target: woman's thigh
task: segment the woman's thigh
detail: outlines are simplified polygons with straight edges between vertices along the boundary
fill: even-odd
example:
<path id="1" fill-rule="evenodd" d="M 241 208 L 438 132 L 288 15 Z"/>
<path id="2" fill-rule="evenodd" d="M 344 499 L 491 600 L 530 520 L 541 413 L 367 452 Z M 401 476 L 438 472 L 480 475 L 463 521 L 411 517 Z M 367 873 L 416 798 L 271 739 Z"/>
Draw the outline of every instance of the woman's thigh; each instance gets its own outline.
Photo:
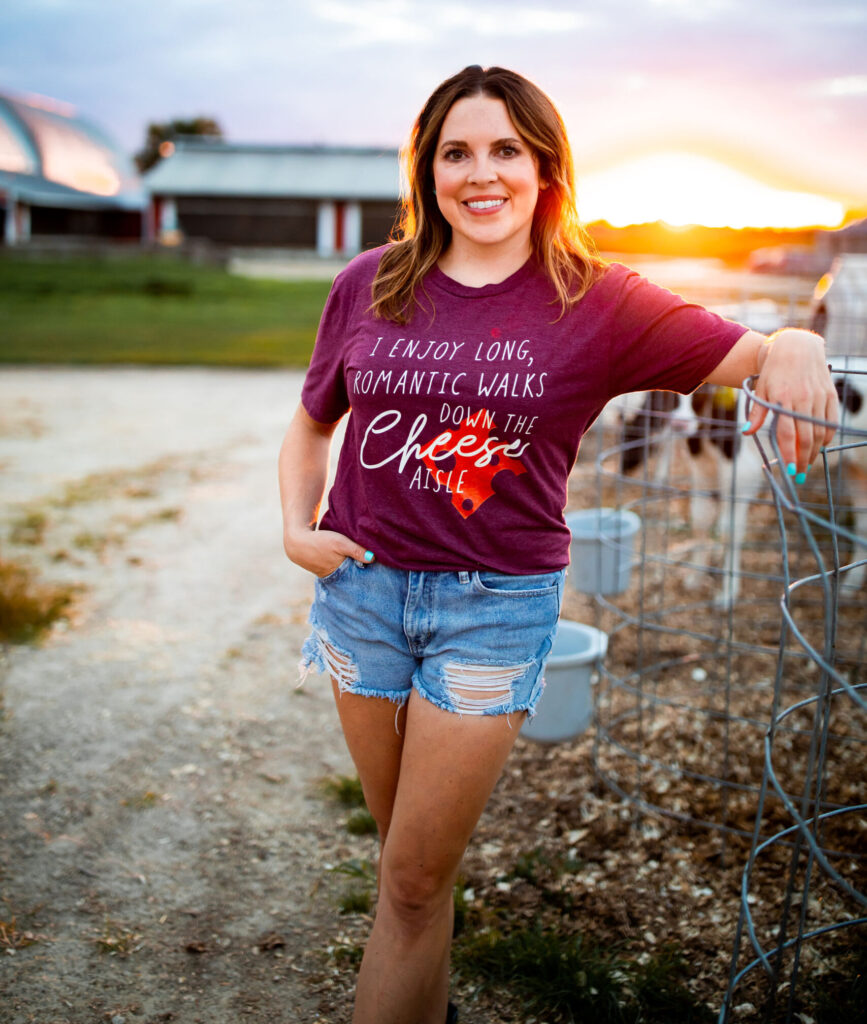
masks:
<path id="1" fill-rule="evenodd" d="M 332 680 L 337 709 L 348 750 L 358 773 L 367 806 L 376 821 L 380 836 L 383 841 L 389 830 L 400 771 L 405 732 L 407 706 L 405 702 L 398 705 L 384 698 L 363 696 L 349 692 L 341 692 L 336 681 Z"/>
<path id="2" fill-rule="evenodd" d="M 501 715 L 461 716 L 437 707 L 414 692 L 409 699 L 399 775 L 388 836 L 383 851 L 383 883 L 423 895 L 449 892 L 467 844 L 506 762 L 526 714 L 522 712 Z"/>

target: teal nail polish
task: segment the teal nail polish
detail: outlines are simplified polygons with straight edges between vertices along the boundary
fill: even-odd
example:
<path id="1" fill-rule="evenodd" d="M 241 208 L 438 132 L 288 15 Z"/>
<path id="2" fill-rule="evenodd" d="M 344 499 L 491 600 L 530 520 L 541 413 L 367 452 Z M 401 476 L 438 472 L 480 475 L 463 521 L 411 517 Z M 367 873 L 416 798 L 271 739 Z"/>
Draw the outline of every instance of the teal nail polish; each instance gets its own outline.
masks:
<path id="1" fill-rule="evenodd" d="M 795 479 L 795 483 L 800 485 L 804 483 L 806 479 L 806 472 L 801 472 L 796 475 Z"/>
<path id="2" fill-rule="evenodd" d="M 786 471 L 789 476 L 795 476 L 797 469 L 795 463 L 789 463 L 787 466 Z"/>
<path id="3" fill-rule="evenodd" d="M 372 562 L 374 558 L 374 554 L 370 550 L 364 552 L 364 562 L 368 563 Z"/>
<path id="4" fill-rule="evenodd" d="M 743 433 L 750 429 L 752 425 L 750 421 L 744 421 L 739 428 L 742 433 Z"/>

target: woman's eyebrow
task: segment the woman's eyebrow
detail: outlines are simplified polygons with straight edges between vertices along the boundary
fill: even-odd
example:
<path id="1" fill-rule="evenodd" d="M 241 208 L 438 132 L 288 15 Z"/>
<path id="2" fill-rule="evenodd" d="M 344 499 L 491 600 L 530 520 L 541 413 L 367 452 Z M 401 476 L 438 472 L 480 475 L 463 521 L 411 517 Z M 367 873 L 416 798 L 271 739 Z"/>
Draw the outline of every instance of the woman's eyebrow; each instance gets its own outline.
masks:
<path id="1" fill-rule="evenodd" d="M 445 140 L 440 144 L 439 149 L 441 150 L 454 147 L 463 148 L 469 148 L 469 143 L 465 140 Z M 491 143 L 491 147 L 494 148 L 506 145 L 521 145 L 521 140 L 514 137 L 508 137 L 495 140 Z"/>

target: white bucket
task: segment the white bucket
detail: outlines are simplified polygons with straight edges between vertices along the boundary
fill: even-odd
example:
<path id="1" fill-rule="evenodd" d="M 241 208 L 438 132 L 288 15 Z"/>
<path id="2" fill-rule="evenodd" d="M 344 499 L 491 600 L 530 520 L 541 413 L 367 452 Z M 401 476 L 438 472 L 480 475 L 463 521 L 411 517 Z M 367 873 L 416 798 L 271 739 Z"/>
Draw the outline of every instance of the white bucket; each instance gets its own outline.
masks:
<path id="1" fill-rule="evenodd" d="M 560 620 L 545 672 L 546 685 L 534 717 L 524 722 L 520 733 L 526 738 L 540 743 L 554 743 L 574 738 L 587 728 L 593 716 L 592 677 L 607 649 L 608 635 L 594 627 L 567 620 Z"/>
<path id="2" fill-rule="evenodd" d="M 628 510 L 602 507 L 572 512 L 565 517 L 572 535 L 570 577 L 574 587 L 581 592 L 591 594 L 613 594 L 625 591 L 629 585 L 633 561 L 634 539 L 641 524 L 640 517 Z"/>

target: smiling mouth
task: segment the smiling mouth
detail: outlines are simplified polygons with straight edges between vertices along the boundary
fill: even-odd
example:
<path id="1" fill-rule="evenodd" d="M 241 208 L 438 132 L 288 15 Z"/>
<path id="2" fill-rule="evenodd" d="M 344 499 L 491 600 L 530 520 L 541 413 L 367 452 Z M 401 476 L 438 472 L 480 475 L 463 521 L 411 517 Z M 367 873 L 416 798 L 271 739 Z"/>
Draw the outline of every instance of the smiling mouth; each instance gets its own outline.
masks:
<path id="1" fill-rule="evenodd" d="M 504 205 L 507 200 L 503 198 L 497 198 L 499 199 L 466 201 L 464 205 L 473 210 L 486 210 L 498 208 Z"/>

